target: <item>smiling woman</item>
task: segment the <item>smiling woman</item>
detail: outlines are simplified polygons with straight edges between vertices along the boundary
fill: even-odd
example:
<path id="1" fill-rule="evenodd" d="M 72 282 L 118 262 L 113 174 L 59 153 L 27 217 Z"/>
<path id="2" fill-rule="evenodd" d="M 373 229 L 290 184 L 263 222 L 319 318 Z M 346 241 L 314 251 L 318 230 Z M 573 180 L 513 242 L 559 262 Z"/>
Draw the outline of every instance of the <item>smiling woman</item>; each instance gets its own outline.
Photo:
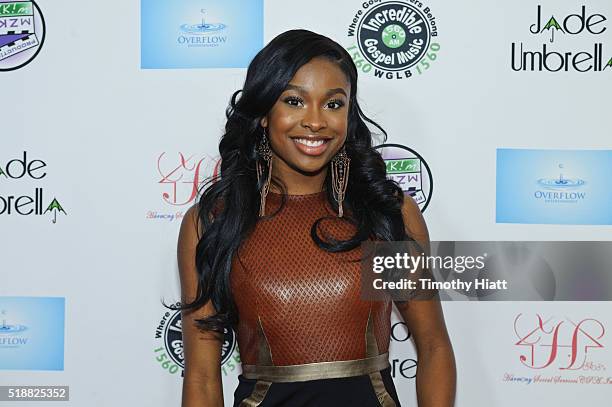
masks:
<path id="1" fill-rule="evenodd" d="M 278 159 L 272 175 L 282 179 L 282 174 L 295 174 L 294 179 L 308 180 L 307 183 L 284 179 L 290 194 L 299 194 L 320 191 L 326 174 L 325 167 L 344 144 L 348 125 L 348 96 L 350 92 L 350 83 L 338 65 L 326 58 L 317 57 L 298 69 L 294 76 L 268 114 L 261 119 L 261 126 L 268 129 L 271 147 Z M 309 177 L 303 177 L 301 173 L 307 173 Z"/>
<path id="2" fill-rule="evenodd" d="M 208 181 L 198 204 L 190 209 L 182 222 L 178 245 L 185 366 L 182 407 L 223 406 L 223 396 L 220 371 L 221 337 L 225 329 L 236 329 L 243 369 L 234 396 L 233 406 L 400 406 L 390 369 L 389 356 L 391 300 L 373 301 L 360 298 L 360 271 L 361 243 L 370 240 L 415 240 L 427 246 L 428 233 L 417 204 L 393 181 L 387 179 L 384 160 L 372 146 L 372 135 L 365 122 L 378 126 L 363 114 L 357 102 L 357 70 L 348 52 L 328 38 L 306 30 L 291 30 L 276 37 L 257 54 L 249 66 L 243 89 L 233 94 L 227 113 L 227 124 L 218 148 L 222 157 L 220 175 Z M 420 407 L 452 406 L 455 378 L 454 358 L 438 298 L 396 304 L 415 339 L 419 361 L 417 389 Z"/>

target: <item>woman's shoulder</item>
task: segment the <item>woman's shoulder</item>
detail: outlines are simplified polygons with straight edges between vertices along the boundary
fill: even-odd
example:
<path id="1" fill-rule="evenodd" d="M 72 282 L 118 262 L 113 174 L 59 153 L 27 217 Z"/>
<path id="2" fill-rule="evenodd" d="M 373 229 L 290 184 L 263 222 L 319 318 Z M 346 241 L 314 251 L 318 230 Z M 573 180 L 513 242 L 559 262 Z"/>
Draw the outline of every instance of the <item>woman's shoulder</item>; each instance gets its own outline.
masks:
<path id="1" fill-rule="evenodd" d="M 185 213 L 183 218 L 183 222 L 195 226 L 201 236 L 202 228 L 201 216 L 202 211 L 201 208 L 202 206 L 200 201 L 196 199 L 196 201 Z M 212 208 L 209 212 L 209 218 L 210 222 L 214 221 L 214 218 L 218 216 L 223 211 L 224 207 L 224 202 L 222 197 L 216 199 L 216 200 L 212 206 Z"/>
<path id="2" fill-rule="evenodd" d="M 180 229 L 180 237 L 183 237 L 189 240 L 199 240 L 202 234 L 202 229 L 200 220 L 199 215 L 199 205 L 197 202 L 193 205 L 184 213 Z"/>

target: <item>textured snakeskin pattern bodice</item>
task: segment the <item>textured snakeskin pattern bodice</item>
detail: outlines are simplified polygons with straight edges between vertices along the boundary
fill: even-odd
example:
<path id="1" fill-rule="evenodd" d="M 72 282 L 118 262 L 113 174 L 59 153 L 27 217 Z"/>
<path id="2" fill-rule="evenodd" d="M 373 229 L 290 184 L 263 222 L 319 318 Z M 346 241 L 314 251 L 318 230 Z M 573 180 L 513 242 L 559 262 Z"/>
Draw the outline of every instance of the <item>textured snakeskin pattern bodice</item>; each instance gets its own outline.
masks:
<path id="1" fill-rule="evenodd" d="M 318 247 L 310 236 L 311 227 L 316 220 L 329 215 L 329 220 L 322 221 L 319 236 L 327 235 L 339 239 L 346 239 L 355 232 L 354 226 L 337 218 L 337 214 L 328 203 L 324 192 L 307 195 L 289 195 L 281 211 L 269 219 L 260 219 L 254 231 L 243 243 L 233 261 L 231 276 L 231 286 L 239 315 L 237 337 L 242 363 L 249 364 L 291 365 L 319 362 L 361 359 L 366 357 L 366 329 L 375 337 L 376 354 L 387 352 L 389 344 L 391 302 L 364 301 L 360 299 L 360 263 L 348 260 L 359 259 L 361 248 L 341 253 L 330 253 Z M 266 215 L 272 214 L 280 207 L 282 195 L 270 192 L 267 198 Z"/>

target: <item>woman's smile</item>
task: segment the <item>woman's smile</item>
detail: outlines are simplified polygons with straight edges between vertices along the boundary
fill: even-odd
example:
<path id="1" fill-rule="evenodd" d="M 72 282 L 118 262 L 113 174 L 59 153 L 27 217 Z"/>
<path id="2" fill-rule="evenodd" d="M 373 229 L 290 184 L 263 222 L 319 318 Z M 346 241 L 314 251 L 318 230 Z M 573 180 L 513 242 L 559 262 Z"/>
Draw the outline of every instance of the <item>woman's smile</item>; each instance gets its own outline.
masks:
<path id="1" fill-rule="evenodd" d="M 324 153 L 327 149 L 330 143 L 331 138 L 313 135 L 309 136 L 299 137 L 290 137 L 294 143 L 298 151 L 306 155 L 313 156 L 318 156 Z"/>

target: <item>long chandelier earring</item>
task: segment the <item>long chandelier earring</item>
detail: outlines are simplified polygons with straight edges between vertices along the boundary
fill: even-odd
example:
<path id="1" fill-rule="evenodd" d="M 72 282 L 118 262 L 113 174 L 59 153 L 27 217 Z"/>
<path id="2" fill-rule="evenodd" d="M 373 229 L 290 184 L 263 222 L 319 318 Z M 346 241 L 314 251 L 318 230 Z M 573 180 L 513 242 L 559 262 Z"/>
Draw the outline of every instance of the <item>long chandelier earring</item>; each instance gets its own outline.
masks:
<path id="1" fill-rule="evenodd" d="M 257 147 L 257 151 L 259 156 L 256 162 L 257 175 L 258 185 L 260 185 L 265 171 L 263 161 L 267 170 L 267 174 L 265 174 L 265 180 L 260 190 L 260 207 L 259 216 L 261 217 L 265 215 L 265 208 L 266 198 L 269 191 L 272 169 L 272 155 L 265 128 L 263 130 L 263 135 Z"/>
<path id="2" fill-rule="evenodd" d="M 345 145 L 341 150 L 335 155 L 331 162 L 332 184 L 333 195 L 338 204 L 338 217 L 343 217 L 343 203 L 345 196 L 348 183 L 350 164 L 350 159 L 346 153 Z"/>

